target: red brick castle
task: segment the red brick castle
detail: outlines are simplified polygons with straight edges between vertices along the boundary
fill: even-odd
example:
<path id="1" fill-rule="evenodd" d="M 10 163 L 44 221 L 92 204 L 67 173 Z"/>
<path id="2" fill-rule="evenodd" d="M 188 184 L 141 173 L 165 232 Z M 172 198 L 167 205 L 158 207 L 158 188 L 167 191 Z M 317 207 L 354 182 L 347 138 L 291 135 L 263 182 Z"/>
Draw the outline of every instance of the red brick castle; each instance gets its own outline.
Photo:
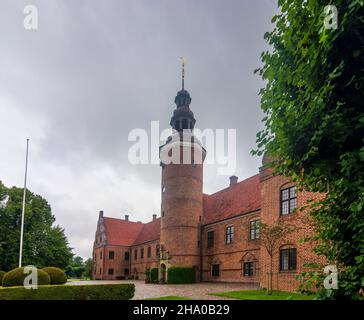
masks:
<path id="1" fill-rule="evenodd" d="M 206 151 L 197 138 L 193 136 L 193 129 L 196 121 L 190 108 L 191 98 L 183 84 L 175 99 L 176 106 L 170 124 L 174 130 L 172 136 L 160 147 L 162 174 L 161 197 L 161 215 L 158 219 L 154 213 L 151 223 L 132 222 L 126 214 L 124 219 L 106 218 L 100 210 L 93 250 L 94 267 L 93 279 L 144 279 L 146 269 L 158 267 L 160 282 L 167 282 L 167 269 L 171 266 L 190 266 L 195 269 L 197 281 L 231 281 L 255 284 L 264 287 L 268 286 L 269 259 L 266 251 L 260 242 L 260 222 L 271 224 L 281 219 L 297 226 L 297 230 L 289 236 L 273 256 L 273 285 L 276 290 L 297 290 L 296 274 L 305 270 L 304 264 L 319 260 L 312 252 L 312 245 L 299 241 L 311 232 L 303 223 L 306 213 L 295 209 L 306 204 L 307 200 L 315 195 L 297 191 L 294 184 L 288 178 L 274 174 L 268 166 L 269 159 L 265 156 L 258 174 L 239 182 L 237 176 L 232 176 L 228 187 L 213 194 L 209 195 L 203 193 L 203 163 L 193 160 L 188 164 L 164 163 L 163 155 L 170 154 L 171 150 L 180 149 L 181 158 L 188 150 L 192 150 L 191 154 L 204 160 Z M 187 130 L 190 134 L 181 134 Z"/>

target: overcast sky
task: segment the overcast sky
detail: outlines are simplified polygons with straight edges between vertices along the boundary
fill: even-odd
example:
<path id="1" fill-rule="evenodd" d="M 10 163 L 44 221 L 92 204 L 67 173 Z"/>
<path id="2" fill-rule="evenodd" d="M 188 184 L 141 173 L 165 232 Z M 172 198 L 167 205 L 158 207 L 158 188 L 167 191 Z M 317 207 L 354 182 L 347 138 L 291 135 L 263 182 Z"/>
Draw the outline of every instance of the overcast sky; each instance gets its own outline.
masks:
<path id="1" fill-rule="evenodd" d="M 180 56 L 186 57 L 186 88 L 192 96 L 191 106 L 199 128 L 237 129 L 237 169 L 235 173 L 241 180 L 257 173 L 262 159 L 250 155 L 250 150 L 255 147 L 255 135 L 261 127 L 262 112 L 260 111 L 258 91 L 264 84 L 253 72 L 260 64 L 260 53 L 268 48 L 262 36 L 272 28 L 270 21 L 276 10 L 276 2 L 272 0 L 91 0 L 2 0 L 0 10 L 0 178 L 6 186 L 22 187 L 23 181 L 26 138 L 30 138 L 28 188 L 44 197 L 50 202 L 57 223 L 64 228 L 75 253 L 85 258 L 91 256 L 93 241 L 99 210 L 104 210 L 106 216 L 121 217 L 129 213 L 131 220 L 148 222 L 154 213 L 160 214 L 160 165 L 136 166 L 129 164 L 127 154 L 132 143 L 128 141 L 128 133 L 135 128 L 143 128 L 149 131 L 151 120 L 159 120 L 162 128 L 167 128 L 174 108 L 174 98 L 181 85 Z M 204 175 L 204 193 L 211 193 L 228 186 L 228 176 L 217 176 L 216 166 L 206 166 Z M 23 26 L 23 8 L 30 3 L 36 5 L 39 13 L 39 30 L 25 30 Z"/>

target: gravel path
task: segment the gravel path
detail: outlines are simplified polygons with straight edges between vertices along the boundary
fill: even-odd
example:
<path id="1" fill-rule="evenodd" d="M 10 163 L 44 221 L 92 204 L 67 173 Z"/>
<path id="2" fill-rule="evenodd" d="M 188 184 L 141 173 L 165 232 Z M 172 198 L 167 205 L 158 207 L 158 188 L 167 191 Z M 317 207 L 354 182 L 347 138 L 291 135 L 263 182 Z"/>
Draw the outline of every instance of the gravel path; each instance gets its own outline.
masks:
<path id="1" fill-rule="evenodd" d="M 193 284 L 173 285 L 146 284 L 144 281 L 123 280 L 105 281 L 100 280 L 96 281 L 79 281 L 69 282 L 68 285 L 97 284 L 105 284 L 128 283 L 134 283 L 136 288 L 135 295 L 133 299 L 134 300 L 149 298 L 153 298 L 165 296 L 175 296 L 188 297 L 193 299 L 208 300 L 222 300 L 227 298 L 211 296 L 207 293 L 216 292 L 221 292 L 239 290 L 243 290 L 256 289 L 257 286 L 239 283 L 218 283 L 206 282 Z"/>

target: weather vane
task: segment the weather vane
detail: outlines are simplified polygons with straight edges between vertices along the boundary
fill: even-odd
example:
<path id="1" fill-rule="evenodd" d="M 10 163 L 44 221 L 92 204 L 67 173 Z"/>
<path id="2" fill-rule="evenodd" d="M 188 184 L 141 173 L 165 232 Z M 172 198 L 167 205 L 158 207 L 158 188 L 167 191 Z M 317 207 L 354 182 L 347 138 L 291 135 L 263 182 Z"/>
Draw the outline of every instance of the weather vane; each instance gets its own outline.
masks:
<path id="1" fill-rule="evenodd" d="M 185 70 L 185 65 L 186 61 L 185 58 L 181 57 L 180 57 L 182 64 L 182 90 L 184 90 L 184 86 Z"/>

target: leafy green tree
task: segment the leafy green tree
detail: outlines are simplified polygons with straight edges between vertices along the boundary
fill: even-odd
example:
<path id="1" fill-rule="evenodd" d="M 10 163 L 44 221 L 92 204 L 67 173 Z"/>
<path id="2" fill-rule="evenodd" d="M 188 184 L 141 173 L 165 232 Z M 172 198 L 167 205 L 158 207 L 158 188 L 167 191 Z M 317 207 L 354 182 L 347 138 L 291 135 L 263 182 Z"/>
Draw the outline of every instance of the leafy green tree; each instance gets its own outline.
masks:
<path id="1" fill-rule="evenodd" d="M 268 279 L 268 283 L 267 294 L 272 296 L 273 286 L 273 259 L 274 255 L 278 252 L 280 246 L 286 241 L 286 237 L 294 231 L 296 230 L 296 227 L 283 221 L 284 220 L 280 219 L 273 224 L 260 223 L 260 235 L 259 239 L 262 246 L 266 251 L 269 257 Z"/>
<path id="2" fill-rule="evenodd" d="M 262 53 L 263 66 L 257 71 L 266 82 L 265 88 L 261 90 L 261 106 L 265 114 L 264 122 L 265 127 L 257 136 L 258 149 L 253 152 L 260 155 L 266 151 L 271 157 L 271 165 L 278 172 L 294 178 L 301 188 L 326 195 L 324 199 L 312 205 L 311 214 L 315 223 L 316 237 L 321 242 L 314 251 L 325 256 L 328 261 L 335 261 L 340 271 L 339 289 L 325 291 L 327 297 L 358 298 L 359 292 L 364 286 L 364 108 L 364 8 L 362 0 L 341 0 L 331 1 L 309 0 L 278 0 L 280 13 L 273 17 L 274 29 L 263 36 L 273 49 Z M 324 7 L 329 4 L 336 5 L 338 16 L 338 28 L 328 29 L 324 23 L 328 16 Z"/>
<path id="3" fill-rule="evenodd" d="M 81 278 L 85 270 L 85 264 L 81 256 L 74 256 L 69 264 L 66 269 L 66 273 L 69 278 Z"/>
<path id="4" fill-rule="evenodd" d="M 93 266 L 93 262 L 92 258 L 89 258 L 85 261 L 84 266 L 84 271 L 82 275 L 83 278 L 86 278 L 91 279 L 92 277 Z"/>
<path id="5" fill-rule="evenodd" d="M 26 195 L 26 204 L 24 225 L 23 258 L 23 265 L 35 265 L 39 268 L 50 266 L 54 266 L 63 269 L 69 264 L 69 261 L 72 257 L 72 252 L 62 228 L 58 226 L 54 226 L 55 218 L 51 212 L 51 207 L 45 199 L 27 190 Z M 23 189 L 14 187 L 6 188 L 0 181 L 0 270 L 9 270 L 18 266 L 19 254 L 20 228 L 21 222 Z"/>

